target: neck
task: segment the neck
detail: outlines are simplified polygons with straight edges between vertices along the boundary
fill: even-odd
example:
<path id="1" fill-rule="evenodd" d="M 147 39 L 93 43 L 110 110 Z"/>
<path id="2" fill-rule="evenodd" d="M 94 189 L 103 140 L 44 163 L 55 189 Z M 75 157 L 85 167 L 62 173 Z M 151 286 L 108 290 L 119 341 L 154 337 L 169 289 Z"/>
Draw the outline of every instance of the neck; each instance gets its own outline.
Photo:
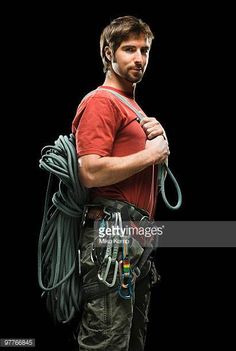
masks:
<path id="1" fill-rule="evenodd" d="M 112 87 L 116 89 L 121 90 L 128 94 L 133 96 L 134 99 L 135 97 L 135 93 L 136 83 L 132 83 L 116 75 L 110 71 L 109 70 L 106 74 L 105 80 L 103 84 L 103 85 Z"/>

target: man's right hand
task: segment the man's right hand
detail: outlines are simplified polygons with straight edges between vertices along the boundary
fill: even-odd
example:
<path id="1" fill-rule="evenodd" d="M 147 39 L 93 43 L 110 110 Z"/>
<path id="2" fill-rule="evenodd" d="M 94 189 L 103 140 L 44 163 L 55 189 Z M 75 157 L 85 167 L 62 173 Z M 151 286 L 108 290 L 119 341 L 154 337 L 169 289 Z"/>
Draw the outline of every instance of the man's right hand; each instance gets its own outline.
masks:
<path id="1" fill-rule="evenodd" d="M 145 149 L 147 149 L 151 153 L 154 160 L 154 163 L 157 164 L 165 162 L 169 155 L 170 155 L 169 144 L 168 146 L 168 141 L 164 139 L 165 138 L 161 135 L 155 138 L 146 141 Z"/>

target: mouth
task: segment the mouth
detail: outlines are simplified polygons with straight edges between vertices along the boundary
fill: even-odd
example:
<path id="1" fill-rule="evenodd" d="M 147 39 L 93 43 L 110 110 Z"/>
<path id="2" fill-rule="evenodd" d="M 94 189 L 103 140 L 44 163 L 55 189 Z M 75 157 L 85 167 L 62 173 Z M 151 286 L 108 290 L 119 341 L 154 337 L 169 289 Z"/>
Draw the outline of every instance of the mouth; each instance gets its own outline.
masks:
<path id="1" fill-rule="evenodd" d="M 142 68 L 136 68 L 138 67 L 134 68 L 131 68 L 132 71 L 138 72 L 142 72 L 143 71 Z"/>

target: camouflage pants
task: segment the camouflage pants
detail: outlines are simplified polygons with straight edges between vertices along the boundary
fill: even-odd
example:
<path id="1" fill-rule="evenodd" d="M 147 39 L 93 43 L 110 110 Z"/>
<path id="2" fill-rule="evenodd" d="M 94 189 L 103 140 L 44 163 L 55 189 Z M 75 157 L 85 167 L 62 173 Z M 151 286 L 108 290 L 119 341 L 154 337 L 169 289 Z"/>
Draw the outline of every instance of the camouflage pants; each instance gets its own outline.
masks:
<path id="1" fill-rule="evenodd" d="M 143 278 L 136 281 L 135 288 L 135 292 L 131 299 L 124 299 L 120 297 L 117 291 L 110 291 L 101 297 L 90 300 L 84 303 L 78 338 L 79 348 L 80 351 L 98 350 L 107 351 L 144 351 L 146 334 L 147 330 L 148 314 L 150 299 L 150 292 L 151 282 L 149 272 Z M 87 284 L 92 283 L 97 280 L 97 268 L 91 258 L 91 253 L 93 237 L 93 228 L 86 228 L 83 237 L 81 261 L 82 266 L 83 282 Z M 145 265 L 142 270 L 145 271 Z"/>

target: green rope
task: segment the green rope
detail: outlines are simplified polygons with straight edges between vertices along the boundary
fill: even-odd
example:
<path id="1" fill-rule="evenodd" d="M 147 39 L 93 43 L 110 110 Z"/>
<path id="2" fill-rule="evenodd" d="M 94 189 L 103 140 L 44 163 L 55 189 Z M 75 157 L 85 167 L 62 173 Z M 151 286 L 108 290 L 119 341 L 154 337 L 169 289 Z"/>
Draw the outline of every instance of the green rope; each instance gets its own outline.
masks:
<path id="1" fill-rule="evenodd" d="M 165 163 L 158 166 L 158 182 L 162 196 L 164 202 L 167 207 L 168 208 L 172 210 L 178 210 L 182 204 L 182 195 L 180 187 L 176 179 L 171 171 L 168 166 Z M 166 178 L 165 173 L 168 174 L 173 182 L 176 189 L 177 195 L 177 204 L 173 206 L 174 205 L 171 205 L 167 199 L 165 192 L 165 180 Z"/>
<path id="2" fill-rule="evenodd" d="M 55 322 L 68 323 L 80 309 L 80 290 L 78 260 L 78 249 L 80 225 L 83 212 L 83 207 L 88 198 L 88 190 L 79 182 L 78 171 L 78 161 L 75 149 L 75 139 L 72 133 L 69 137 L 65 136 L 61 136 L 55 141 L 54 145 L 50 145 L 43 148 L 41 158 L 39 162 L 39 167 L 49 172 L 49 178 L 46 192 L 43 217 L 38 243 L 38 280 L 40 288 L 43 290 L 43 296 L 46 295 L 46 305 Z M 52 195 L 53 181 L 57 181 L 57 191 Z"/>

